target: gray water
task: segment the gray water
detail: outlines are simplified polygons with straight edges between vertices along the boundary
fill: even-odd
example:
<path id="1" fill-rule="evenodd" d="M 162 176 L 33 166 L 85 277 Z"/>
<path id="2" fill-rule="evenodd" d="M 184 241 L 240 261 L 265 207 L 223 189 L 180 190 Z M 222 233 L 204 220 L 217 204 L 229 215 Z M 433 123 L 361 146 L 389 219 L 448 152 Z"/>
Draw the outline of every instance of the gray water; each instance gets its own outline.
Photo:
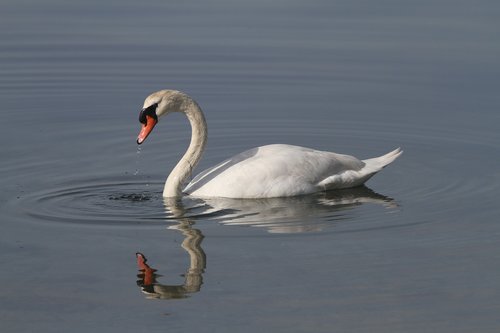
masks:
<path id="1" fill-rule="evenodd" d="M 499 152 L 500 134 L 500 6 L 497 1 L 225 1 L 121 1 L 3 0 L 0 12 L 1 189 L 0 196 L 0 331 L 6 332 L 498 332 L 500 325 L 500 191 Z M 178 113 L 163 119 L 139 151 L 135 141 L 140 126 L 136 118 L 147 94 L 165 88 L 183 90 L 197 100 L 206 114 L 210 139 L 199 171 L 243 150 L 269 143 L 288 143 L 368 158 L 381 155 L 399 146 L 406 152 L 362 188 L 295 198 L 264 200 L 200 200 L 164 201 L 161 195 L 164 180 L 189 143 L 189 122 Z M 148 267 L 137 265 L 136 251 L 146 256 Z"/>

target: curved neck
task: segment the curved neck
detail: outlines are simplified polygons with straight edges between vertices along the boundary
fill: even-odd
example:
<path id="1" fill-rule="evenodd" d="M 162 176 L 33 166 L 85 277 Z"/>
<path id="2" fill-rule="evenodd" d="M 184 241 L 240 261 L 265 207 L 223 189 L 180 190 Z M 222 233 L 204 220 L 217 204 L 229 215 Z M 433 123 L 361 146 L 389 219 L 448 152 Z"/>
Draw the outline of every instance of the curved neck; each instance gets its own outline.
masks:
<path id="1" fill-rule="evenodd" d="M 196 166 L 200 160 L 206 144 L 207 138 L 207 125 L 203 114 L 199 106 L 192 99 L 187 103 L 183 104 L 181 108 L 178 111 L 185 113 L 190 123 L 192 132 L 190 144 L 187 150 L 181 159 L 174 168 L 168 177 L 165 183 L 163 194 L 164 197 L 174 197 L 181 196 L 184 184 L 187 178 L 191 176 L 191 172 Z"/>

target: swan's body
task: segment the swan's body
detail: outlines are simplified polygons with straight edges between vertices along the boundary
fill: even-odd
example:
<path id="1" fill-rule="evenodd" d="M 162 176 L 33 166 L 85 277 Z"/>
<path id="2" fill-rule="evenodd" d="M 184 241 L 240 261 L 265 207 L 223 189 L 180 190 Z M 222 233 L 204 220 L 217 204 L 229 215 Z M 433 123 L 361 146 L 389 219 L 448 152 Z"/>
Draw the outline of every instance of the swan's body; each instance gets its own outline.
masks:
<path id="1" fill-rule="evenodd" d="M 351 156 L 315 150 L 292 145 L 276 144 L 259 147 L 246 151 L 200 173 L 184 188 L 184 183 L 200 159 L 206 143 L 207 131 L 205 119 L 201 110 L 194 100 L 180 91 L 162 90 L 147 97 L 140 118 L 143 127 L 137 140 L 140 145 L 149 134 L 160 117 L 171 112 L 184 112 L 189 119 L 192 129 L 192 137 L 188 150 L 167 178 L 162 196 L 167 197 L 181 196 L 183 192 L 197 197 L 258 198 L 286 197 L 313 193 L 326 190 L 348 188 L 361 185 L 383 168 L 395 160 L 402 152 L 399 148 L 385 155 L 376 158 L 361 160 Z"/>
<path id="2" fill-rule="evenodd" d="M 194 196 L 205 197 L 215 196 L 230 198 L 261 198 L 284 197 L 313 193 L 326 190 L 348 188 L 361 185 L 384 166 L 397 157 L 399 150 L 393 152 L 379 160 L 371 162 L 362 161 L 354 157 L 296 146 L 280 144 L 273 144 L 252 149 L 239 154 L 213 167 L 202 172 L 191 181 L 183 191 Z"/>

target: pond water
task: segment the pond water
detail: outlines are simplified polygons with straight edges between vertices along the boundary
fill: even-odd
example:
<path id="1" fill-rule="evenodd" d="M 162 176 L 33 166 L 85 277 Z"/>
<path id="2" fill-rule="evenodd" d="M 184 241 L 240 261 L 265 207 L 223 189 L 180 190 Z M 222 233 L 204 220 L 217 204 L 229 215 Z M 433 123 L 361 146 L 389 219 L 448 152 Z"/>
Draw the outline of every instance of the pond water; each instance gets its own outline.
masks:
<path id="1" fill-rule="evenodd" d="M 497 203 L 500 192 L 500 93 L 500 5 L 494 1 L 338 1 L 121 1 L 5 0 L 0 15 L 0 127 L 1 148 L 0 237 L 0 328 L 2 332 L 142 332 L 497 332 L 500 322 L 500 209 Z M 182 90 L 195 98 L 204 110 L 209 128 L 209 142 L 198 171 L 246 149 L 270 143 L 286 143 L 370 158 L 402 146 L 405 154 L 360 188 L 294 198 L 259 200 L 164 200 L 161 194 L 165 178 L 189 144 L 189 122 L 179 113 L 163 118 L 147 142 L 138 148 L 135 141 L 140 127 L 137 118 L 145 97 L 151 92 L 168 88 Z"/>

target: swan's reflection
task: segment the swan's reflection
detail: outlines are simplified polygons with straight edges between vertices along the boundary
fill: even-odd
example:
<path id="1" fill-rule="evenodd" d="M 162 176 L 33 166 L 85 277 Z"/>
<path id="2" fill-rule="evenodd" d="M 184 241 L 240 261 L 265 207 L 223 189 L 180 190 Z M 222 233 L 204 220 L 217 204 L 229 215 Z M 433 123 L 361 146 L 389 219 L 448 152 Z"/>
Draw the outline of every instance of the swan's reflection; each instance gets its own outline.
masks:
<path id="1" fill-rule="evenodd" d="M 147 295 L 147 298 L 158 299 L 175 299 L 188 297 L 189 294 L 200 291 L 203 281 L 202 274 L 206 267 L 206 255 L 201 247 L 201 243 L 204 237 L 199 229 L 192 228 L 192 222 L 187 218 L 182 218 L 184 210 L 180 203 L 169 199 L 168 204 L 171 211 L 179 214 L 179 223 L 169 229 L 175 229 L 180 231 L 185 237 L 181 246 L 189 254 L 190 262 L 189 267 L 185 275 L 185 282 L 181 285 L 168 285 L 159 283 L 156 278 L 162 276 L 156 273 L 156 269 L 150 267 L 147 263 L 146 257 L 141 253 L 136 254 L 139 271 L 137 284 L 141 287 L 141 291 Z"/>
<path id="2" fill-rule="evenodd" d="M 192 201 L 184 203 L 191 208 L 189 214 L 193 216 L 207 216 L 225 225 L 233 225 L 263 227 L 270 233 L 288 233 L 317 232 L 333 226 L 336 222 L 348 220 L 356 217 L 355 208 L 365 204 L 376 204 L 381 205 L 388 209 L 393 209 L 398 206 L 394 199 L 377 193 L 365 186 L 355 188 L 325 192 L 313 195 L 283 198 L 251 199 L 235 199 L 217 198 L 197 199 L 185 198 Z M 166 204 L 167 208 L 171 210 L 170 206 Z"/>
<path id="3" fill-rule="evenodd" d="M 316 231 L 320 231 L 336 222 L 348 220 L 355 217 L 354 208 L 367 203 L 378 204 L 390 209 L 398 206 L 392 198 L 378 194 L 366 187 L 362 186 L 357 188 L 333 191 L 319 194 L 299 197 L 259 199 L 227 199 L 219 198 L 201 199 L 186 197 L 181 199 L 171 198 L 164 198 L 165 212 L 169 220 L 175 220 L 179 223 L 168 228 L 180 231 L 185 237 L 181 245 L 189 255 L 190 261 L 183 285 L 170 285 L 162 284 L 157 281 L 159 276 L 154 268 L 150 267 L 145 256 L 141 253 L 137 253 L 137 260 L 140 272 L 137 283 L 148 298 L 165 299 L 185 298 L 191 293 L 199 292 L 203 281 L 202 275 L 206 267 L 206 256 L 201 246 L 204 237 L 200 230 L 193 228 L 194 220 L 198 218 L 213 219 L 225 225 L 237 225 L 263 227 L 272 233 L 296 233 Z"/>

